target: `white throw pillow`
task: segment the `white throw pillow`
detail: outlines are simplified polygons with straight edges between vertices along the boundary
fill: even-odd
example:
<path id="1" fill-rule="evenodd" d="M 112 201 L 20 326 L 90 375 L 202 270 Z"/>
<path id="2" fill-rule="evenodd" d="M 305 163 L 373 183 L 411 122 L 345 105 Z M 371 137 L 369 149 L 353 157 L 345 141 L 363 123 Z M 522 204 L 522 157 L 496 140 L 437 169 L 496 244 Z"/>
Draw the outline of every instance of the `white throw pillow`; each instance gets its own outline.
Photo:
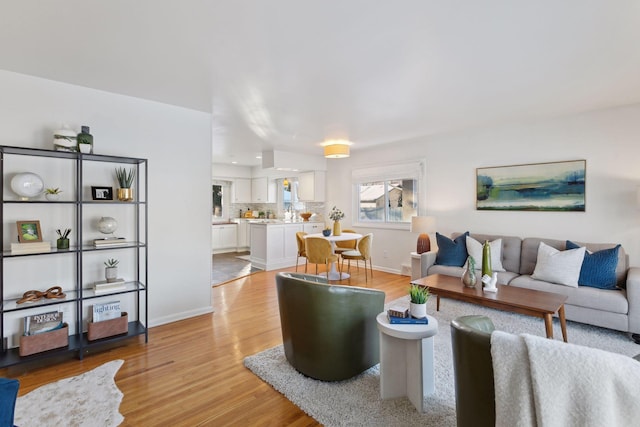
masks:
<path id="1" fill-rule="evenodd" d="M 483 244 L 471 237 L 467 236 L 466 241 L 467 250 L 468 254 L 474 258 L 476 269 L 480 270 L 482 267 L 482 262 Z M 501 257 L 502 239 L 500 238 L 489 242 L 491 257 L 491 261 L 492 271 L 505 271 L 501 262 Z"/>
<path id="2" fill-rule="evenodd" d="M 582 247 L 575 249 L 560 251 L 540 241 L 538 251 L 537 260 L 535 268 L 531 277 L 536 279 L 577 288 L 581 268 L 585 254 L 586 247 Z"/>

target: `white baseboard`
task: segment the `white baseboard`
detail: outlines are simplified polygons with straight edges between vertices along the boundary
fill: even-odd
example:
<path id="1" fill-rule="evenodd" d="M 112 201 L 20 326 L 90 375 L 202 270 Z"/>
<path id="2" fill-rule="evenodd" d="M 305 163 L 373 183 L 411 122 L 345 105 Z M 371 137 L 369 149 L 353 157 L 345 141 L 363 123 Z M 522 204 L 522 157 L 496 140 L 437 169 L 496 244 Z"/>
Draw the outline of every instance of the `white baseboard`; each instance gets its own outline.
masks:
<path id="1" fill-rule="evenodd" d="M 162 325 L 197 316 L 204 314 L 214 313 L 213 307 L 207 306 L 183 312 L 178 313 L 174 313 L 170 315 L 152 319 L 149 320 L 149 327 L 153 327 Z"/>

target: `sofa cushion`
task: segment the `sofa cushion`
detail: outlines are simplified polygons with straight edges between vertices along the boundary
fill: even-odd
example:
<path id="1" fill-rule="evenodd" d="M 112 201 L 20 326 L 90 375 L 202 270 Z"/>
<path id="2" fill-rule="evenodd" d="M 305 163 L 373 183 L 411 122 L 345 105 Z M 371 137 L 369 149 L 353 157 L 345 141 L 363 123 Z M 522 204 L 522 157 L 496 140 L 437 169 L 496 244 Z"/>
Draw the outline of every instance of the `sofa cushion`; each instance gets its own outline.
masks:
<path id="1" fill-rule="evenodd" d="M 455 266 L 459 267 L 464 265 L 467 257 L 466 240 L 467 232 L 459 236 L 453 240 L 436 232 L 436 237 L 438 248 L 435 264 L 442 265 Z"/>
<path id="2" fill-rule="evenodd" d="M 548 292 L 552 292 L 568 296 L 566 304 L 608 312 L 623 314 L 628 314 L 629 307 L 625 290 L 606 290 L 589 287 L 577 287 L 577 288 L 559 285 L 544 281 L 536 280 L 529 275 L 521 275 L 512 280 L 508 285 Z"/>
<path id="3" fill-rule="evenodd" d="M 440 274 L 456 277 L 461 277 L 463 273 L 464 269 L 463 267 L 458 267 L 438 265 L 432 265 L 427 271 L 427 275 Z M 505 285 L 509 284 L 512 279 L 518 276 L 519 274 L 507 271 L 497 272 L 498 276 L 497 285 Z M 476 279 L 479 281 L 479 277 Z"/>
<path id="4" fill-rule="evenodd" d="M 594 252 L 587 251 L 584 258 L 581 269 L 578 284 L 584 286 L 589 286 L 604 289 L 616 289 L 616 269 L 618 261 L 618 251 L 622 245 L 618 245 L 613 248 L 605 249 Z M 567 239 L 566 244 L 567 249 L 573 249 L 578 248 L 581 246 Z"/>
<path id="5" fill-rule="evenodd" d="M 481 271 L 483 258 L 483 243 L 480 242 L 472 237 L 468 236 L 466 238 L 466 244 L 468 255 L 474 257 L 476 269 Z M 498 272 L 505 271 L 502 265 L 501 259 L 502 247 L 502 239 L 498 238 L 489 242 L 490 250 L 492 271 Z"/>
<path id="6" fill-rule="evenodd" d="M 538 252 L 536 266 L 531 278 L 574 287 L 578 287 L 578 281 L 583 260 L 585 254 L 586 248 L 582 247 L 575 249 L 560 251 L 540 241 Z"/>
<path id="7" fill-rule="evenodd" d="M 531 275 L 534 270 L 537 258 L 538 244 L 542 241 L 546 244 L 560 250 L 566 249 L 566 240 L 560 240 L 536 238 L 524 238 L 522 241 L 522 246 L 520 266 L 519 274 Z M 618 286 L 624 287 L 628 266 L 627 254 L 622 246 L 618 253 L 618 261 L 616 269 L 616 275 Z M 615 247 L 616 244 L 607 243 L 601 244 L 574 242 L 581 246 L 585 246 L 588 250 L 593 252 L 609 248 Z M 503 259 L 503 264 L 507 270 L 514 271 L 518 270 L 512 270 L 507 266 Z"/>
<path id="8" fill-rule="evenodd" d="M 492 241 L 498 239 L 502 239 L 501 260 L 503 268 L 507 271 L 518 273 L 520 272 L 521 253 L 522 241 L 521 237 L 513 236 L 493 235 L 485 234 L 471 233 L 469 235 L 479 242 Z M 451 237 L 454 238 L 458 237 L 462 233 L 454 232 Z"/>

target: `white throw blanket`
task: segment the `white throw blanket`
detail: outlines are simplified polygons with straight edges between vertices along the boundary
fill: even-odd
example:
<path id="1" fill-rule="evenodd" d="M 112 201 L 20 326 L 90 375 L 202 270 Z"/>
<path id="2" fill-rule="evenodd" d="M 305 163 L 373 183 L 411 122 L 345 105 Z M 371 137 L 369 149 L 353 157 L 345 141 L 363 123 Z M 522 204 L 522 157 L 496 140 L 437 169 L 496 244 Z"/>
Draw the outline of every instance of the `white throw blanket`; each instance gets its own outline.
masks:
<path id="1" fill-rule="evenodd" d="M 491 338 L 491 351 L 493 362 L 496 409 L 496 426 L 590 427 L 615 426 L 640 426 L 640 362 L 625 356 L 587 347 L 570 344 L 555 340 L 525 334 L 518 336 L 498 331 L 494 331 Z"/>

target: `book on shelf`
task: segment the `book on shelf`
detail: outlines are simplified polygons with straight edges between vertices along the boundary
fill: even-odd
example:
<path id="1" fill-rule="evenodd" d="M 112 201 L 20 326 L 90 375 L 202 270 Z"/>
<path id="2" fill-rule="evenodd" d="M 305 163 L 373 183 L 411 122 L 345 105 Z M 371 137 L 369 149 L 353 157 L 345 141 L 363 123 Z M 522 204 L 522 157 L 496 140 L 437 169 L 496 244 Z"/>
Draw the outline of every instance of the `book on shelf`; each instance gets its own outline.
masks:
<path id="1" fill-rule="evenodd" d="M 11 243 L 11 254 L 17 254 L 40 253 L 51 252 L 51 243 L 46 241 L 42 242 L 24 243 Z"/>
<path id="2" fill-rule="evenodd" d="M 112 282 L 102 281 L 96 282 L 94 285 L 94 292 L 97 294 L 106 293 L 121 290 L 126 290 L 125 279 L 119 278 Z"/>
<path id="3" fill-rule="evenodd" d="M 47 332 L 61 328 L 63 325 L 63 312 L 53 311 L 51 312 L 43 313 L 24 317 L 24 336 L 36 335 L 42 333 Z"/>
<path id="4" fill-rule="evenodd" d="M 428 318 L 419 318 L 409 317 L 405 318 L 388 315 L 388 319 L 390 324 L 428 324 Z"/>
<path id="5" fill-rule="evenodd" d="M 106 303 L 94 304 L 92 310 L 93 317 L 92 318 L 93 322 L 99 322 L 113 319 L 121 317 L 121 312 L 120 301 L 111 301 Z"/>
<path id="6" fill-rule="evenodd" d="M 104 247 L 123 246 L 131 244 L 132 242 L 125 240 L 125 238 L 108 238 L 104 239 L 94 239 L 94 246 L 97 247 Z"/>
<path id="7" fill-rule="evenodd" d="M 409 309 L 405 305 L 401 305 L 395 304 L 397 305 L 391 306 L 388 310 L 388 315 L 391 316 L 401 318 L 408 318 L 409 316 Z"/>

